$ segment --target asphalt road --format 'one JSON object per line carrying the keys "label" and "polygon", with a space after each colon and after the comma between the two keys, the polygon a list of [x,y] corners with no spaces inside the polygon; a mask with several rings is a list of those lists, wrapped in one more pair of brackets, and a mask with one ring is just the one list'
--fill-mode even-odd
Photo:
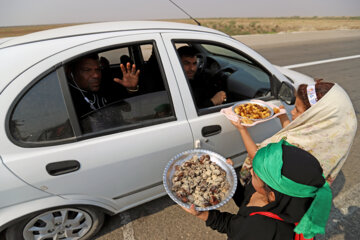
{"label": "asphalt road", "polygon": [[[166,196],[113,216],[106,218],[104,226],[94,239],[101,240],[127,240],[140,239],[153,240],[192,239],[205,240],[226,239],[226,236],[207,228],[203,222],[185,212]],[[286,66],[290,65],[358,55],[360,54],[360,30],[341,30],[336,31],[310,32],[272,35],[234,36],[238,39],[254,49],[274,64],[281,66]],[[316,239],[343,240],[354,240],[360,239],[360,193],[360,186],[359,179],[360,165],[358,161],[360,157],[360,136],[358,128],[354,143],[348,158],[339,175],[332,186],[334,196],[332,209],[325,236],[321,236]],[[360,101],[360,57],[349,60],[343,60],[303,67],[293,68],[295,70],[311,76],[340,84],[348,93],[353,103],[359,123]],[[227,205],[220,210],[236,213],[237,209],[231,200]]]}

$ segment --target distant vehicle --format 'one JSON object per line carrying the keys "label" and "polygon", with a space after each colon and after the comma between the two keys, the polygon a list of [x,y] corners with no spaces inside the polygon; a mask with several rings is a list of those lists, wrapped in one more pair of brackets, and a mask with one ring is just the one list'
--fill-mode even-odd
{"label": "distant vehicle", "polygon": [[[230,107],[237,101],[254,98],[277,104],[284,104],[291,109],[293,102],[293,90],[301,83],[314,82],[310,77],[274,66],[253,50],[222,32],[200,26],[162,22],[109,22],[74,26],[44,31],[13,38],[0,40],[0,114],[0,161],[0,231],[6,231],[6,239],[88,239],[98,231],[102,224],[105,214],[116,214],[166,194],[162,182],[163,169],[173,156],[188,149],[199,148],[211,150],[233,160],[239,167],[247,154],[239,133],[224,116],[219,113],[221,108]],[[120,56],[128,56],[141,71],[140,76],[147,76],[146,81],[141,80],[140,87],[149,87],[148,92],[113,103],[100,110],[81,118],[77,116],[68,83],[67,64],[88,53],[95,53],[109,60],[108,74],[119,72]],[[182,67],[176,49],[185,45],[194,46],[199,52],[199,71],[207,76],[210,83],[218,86],[227,93],[227,102],[221,105],[200,109],[194,102],[191,89]],[[255,141],[259,142],[277,132],[281,127],[277,118],[250,128]],[[103,79],[103,84],[110,83]]]}

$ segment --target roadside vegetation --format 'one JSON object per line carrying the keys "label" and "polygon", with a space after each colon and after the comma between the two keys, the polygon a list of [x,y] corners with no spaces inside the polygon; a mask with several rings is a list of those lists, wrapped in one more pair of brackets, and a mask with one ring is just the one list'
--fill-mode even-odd
{"label": "roadside vegetation", "polygon": [[[211,28],[216,29],[231,35],[261,34],[269,34],[283,32],[308,31],[330,30],[339,29],[360,29],[360,17],[315,17],[309,18],[294,17],[290,18],[225,18],[203,19],[197,19],[202,25]],[[191,20],[173,20],[175,21],[196,24]]]}
{"label": "roadside vegetation", "polygon": [[[283,32],[308,31],[333,30],[336,29],[360,29],[360,17],[306,17],[308,18],[300,17],[293,17],[289,18],[215,18],[197,19],[201,24],[203,26],[219,30],[230,35],[261,34],[269,34]],[[58,24],[56,25],[19,26],[17,27],[4,27],[0,28],[0,37],[6,37],[17,36],[48,29],[73,25],[75,24]],[[164,21],[181,22],[183,23],[196,24],[192,19],[172,19],[170,20],[161,20]]]}

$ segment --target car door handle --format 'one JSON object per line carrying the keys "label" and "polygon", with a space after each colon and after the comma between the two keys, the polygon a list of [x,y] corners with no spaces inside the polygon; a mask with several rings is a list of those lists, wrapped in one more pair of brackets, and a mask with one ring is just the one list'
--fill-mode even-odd
{"label": "car door handle", "polygon": [[221,126],[219,125],[209,125],[211,126],[207,126],[203,127],[201,132],[203,137],[207,137],[215,135],[220,133],[221,131]]}
{"label": "car door handle", "polygon": [[74,160],[68,160],[59,162],[51,163],[50,163],[46,165],[46,169],[49,174],[53,176],[57,176],[60,175],[65,174],[76,171],[80,169],[80,164],[78,161]]}

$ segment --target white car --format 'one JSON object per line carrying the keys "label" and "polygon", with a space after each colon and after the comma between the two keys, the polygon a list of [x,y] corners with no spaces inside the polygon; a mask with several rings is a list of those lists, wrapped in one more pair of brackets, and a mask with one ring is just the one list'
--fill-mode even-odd
{"label": "white car", "polygon": [[[105,214],[116,214],[133,207],[165,195],[162,179],[163,170],[170,159],[178,153],[195,148],[208,149],[234,161],[239,167],[247,154],[239,133],[219,110],[231,106],[238,101],[256,98],[279,105],[284,103],[289,110],[294,100],[293,90],[300,84],[313,82],[313,78],[288,70],[284,76],[281,68],[275,67],[256,52],[240,42],[219,31],[195,25],[151,21],[145,22],[113,22],[81,25],[49,30],[12,38],[0,39],[0,126],[0,138],[0,231],[5,231],[6,239],[88,239],[98,231],[102,224]],[[83,116],[78,116],[76,110],[77,103],[70,91],[72,87],[69,79],[68,66],[78,58],[92,52],[109,61],[101,84],[113,84],[112,77],[119,73],[120,57],[126,57],[135,63],[140,72],[140,87],[148,91],[112,103],[100,110]],[[227,101],[220,105],[202,108],[195,103],[189,81],[184,73],[177,51],[180,46],[191,46],[197,49],[199,62],[198,71],[205,75],[210,88],[216,85],[227,93]],[[282,126],[277,118],[249,128],[254,140],[259,142],[277,132]]]}

